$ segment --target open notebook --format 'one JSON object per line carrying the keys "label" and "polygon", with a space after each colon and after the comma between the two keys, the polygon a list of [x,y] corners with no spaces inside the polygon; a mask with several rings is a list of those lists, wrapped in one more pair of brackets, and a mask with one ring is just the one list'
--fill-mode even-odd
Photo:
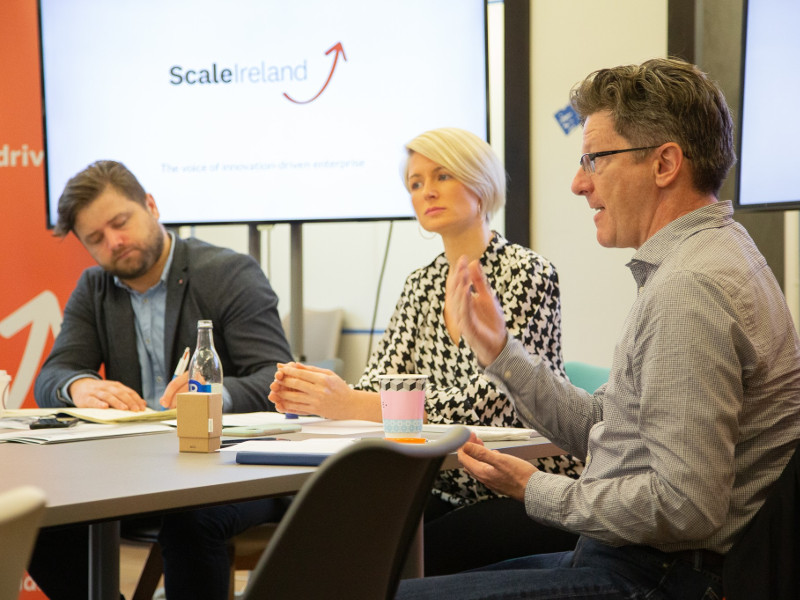
{"label": "open notebook", "polygon": [[55,415],[63,415],[75,417],[85,421],[104,424],[138,422],[143,421],[162,421],[176,418],[177,413],[176,409],[158,411],[148,408],[143,411],[132,411],[113,409],[63,407],[59,408],[28,408],[5,410],[0,415],[3,418],[37,417]]}

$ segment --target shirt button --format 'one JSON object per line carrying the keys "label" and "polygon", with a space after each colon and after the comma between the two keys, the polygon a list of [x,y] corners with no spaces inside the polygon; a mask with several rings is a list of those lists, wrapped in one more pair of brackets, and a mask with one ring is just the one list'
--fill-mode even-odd
{"label": "shirt button", "polygon": [[504,373],[504,377],[505,379],[509,379],[511,377],[512,373],[510,370],[506,370]]}

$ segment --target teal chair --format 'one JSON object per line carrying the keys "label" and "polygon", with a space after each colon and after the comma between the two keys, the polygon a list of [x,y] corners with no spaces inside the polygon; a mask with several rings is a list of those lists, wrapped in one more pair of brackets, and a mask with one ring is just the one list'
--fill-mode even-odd
{"label": "teal chair", "polygon": [[567,376],[572,384],[594,394],[594,391],[609,380],[610,368],[602,367],[576,361],[567,361],[564,366]]}

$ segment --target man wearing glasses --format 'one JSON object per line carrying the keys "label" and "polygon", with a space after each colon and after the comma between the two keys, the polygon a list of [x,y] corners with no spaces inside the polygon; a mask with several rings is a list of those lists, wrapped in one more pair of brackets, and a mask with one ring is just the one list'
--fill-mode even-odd
{"label": "man wearing glasses", "polygon": [[722,572],[725,555],[758,510],[768,490],[787,463],[800,437],[800,343],[780,288],[765,261],[744,229],[733,220],[731,203],[718,201],[717,194],[734,159],[732,121],[722,92],[695,67],[677,60],[655,59],[640,65],[598,70],[572,90],[572,104],[584,124],[583,151],[571,191],[585,197],[594,214],[598,242],[605,247],[637,249],[628,265],[639,291],[616,346],[609,382],[592,396],[557,377],[507,335],[499,308],[476,263],[459,262],[456,274],[460,330],[491,378],[503,384],[514,399],[518,416],[567,451],[588,461],[580,480],[571,480],[542,473],[521,459],[489,451],[479,443],[467,443],[458,454],[466,470],[491,488],[524,502],[530,518],[581,534],[574,552],[520,558],[463,574],[402,582],[398,598],[667,598],[679,600],[723,597]]}

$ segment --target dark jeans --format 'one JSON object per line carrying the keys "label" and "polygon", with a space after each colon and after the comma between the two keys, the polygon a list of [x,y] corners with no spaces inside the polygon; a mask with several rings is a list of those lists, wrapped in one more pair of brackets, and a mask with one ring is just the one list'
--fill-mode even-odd
{"label": "dark jeans", "polygon": [[481,567],[513,558],[571,550],[575,548],[578,538],[576,534],[543,525],[529,518],[525,511],[524,503],[508,498],[495,498],[453,510],[453,506],[432,495],[426,507],[423,539],[424,543],[424,572],[426,577],[450,574]]}
{"label": "dark jeans", "polygon": [[[279,521],[285,511],[290,499],[276,498],[219,506],[163,515],[159,537],[164,561],[165,589],[168,600],[193,599],[227,599],[229,585],[229,563],[227,551],[227,540],[250,527],[262,523]],[[44,528],[38,536],[29,568],[29,573],[50,600],[85,600],[88,596],[88,526]],[[123,521],[122,530],[131,523]]]}
{"label": "dark jeans", "polygon": [[717,566],[707,569],[683,558],[676,558],[650,548],[632,546],[614,547],[582,537],[574,551],[534,556],[507,561],[486,568],[453,575],[401,581],[396,598],[400,600],[455,598],[462,600],[514,600],[527,599],[568,600],[718,600],[723,596],[722,590],[721,569]]}

